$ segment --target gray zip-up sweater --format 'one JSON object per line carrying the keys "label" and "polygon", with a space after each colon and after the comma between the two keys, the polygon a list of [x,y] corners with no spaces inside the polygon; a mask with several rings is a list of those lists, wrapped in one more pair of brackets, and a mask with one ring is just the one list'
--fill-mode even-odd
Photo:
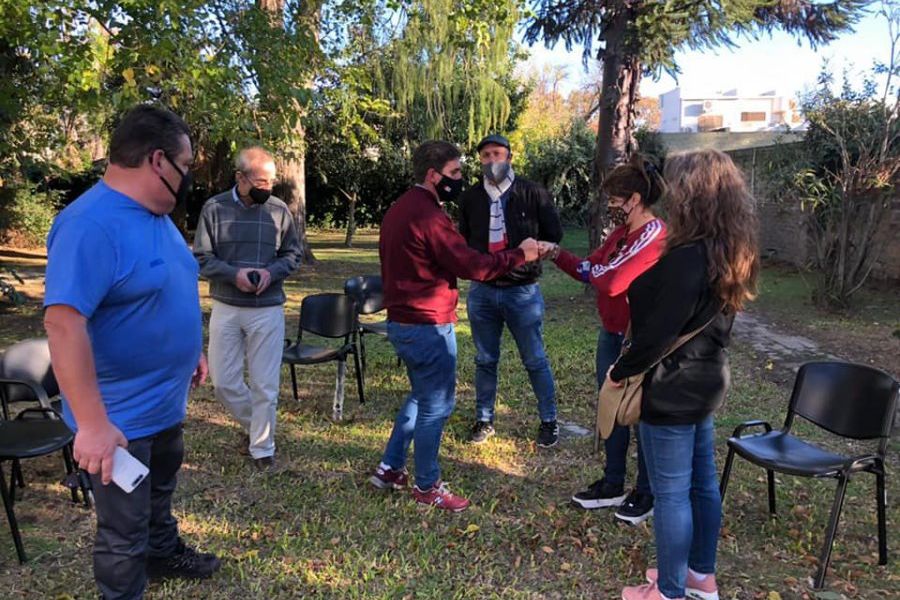
{"label": "gray zip-up sweater", "polygon": [[[273,195],[264,204],[247,207],[238,199],[236,190],[232,188],[209,199],[203,207],[196,231],[193,252],[199,263],[201,275],[210,281],[210,294],[214,299],[230,305],[244,307],[263,307],[280,305],[286,302],[282,281],[300,266],[301,250],[292,215],[284,202]],[[239,268],[265,268],[271,273],[271,284],[262,294],[244,293],[234,285]]]}

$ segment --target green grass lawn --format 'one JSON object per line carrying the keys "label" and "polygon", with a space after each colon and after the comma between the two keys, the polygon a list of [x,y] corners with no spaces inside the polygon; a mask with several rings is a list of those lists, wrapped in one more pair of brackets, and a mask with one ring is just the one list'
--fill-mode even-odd
{"label": "green grass lawn", "polygon": [[[205,386],[190,399],[185,435],[187,454],[174,504],[184,537],[223,558],[223,568],[213,579],[199,583],[175,582],[150,585],[149,598],[617,598],[622,585],[640,581],[645,568],[654,564],[653,530],[645,524],[634,528],[615,523],[610,512],[583,512],[570,507],[568,497],[601,474],[588,438],[567,439],[556,449],[540,451],[533,442],[537,427],[535,400],[510,338],[505,336],[501,362],[497,436],[478,448],[464,443],[474,410],[473,353],[462,293],[457,334],[459,339],[458,406],[447,427],[440,456],[445,478],[454,490],[471,497],[474,507],[459,515],[418,508],[405,493],[376,493],[365,483],[381,452],[408,384],[387,342],[369,336],[368,403],[359,406],[349,372],[344,422],[330,421],[335,366],[301,369],[301,401],[293,402],[286,370],[283,375],[277,444],[281,470],[274,475],[258,475],[238,452],[239,430]],[[764,473],[738,461],[724,507],[725,519],[720,545],[719,583],[723,598],[807,598],[806,579],[813,574],[831,503],[834,484],[779,476],[779,519],[767,518]],[[42,459],[24,463],[27,486],[17,508],[31,562],[19,567],[6,525],[0,527],[0,586],[2,598],[94,598],[91,570],[92,514],[71,502],[58,482],[62,461]],[[598,321],[593,301],[578,284],[548,264],[542,284],[547,303],[545,341],[557,381],[561,419],[590,427],[594,404],[594,354]],[[894,503],[887,509],[894,560],[886,567],[876,566],[874,478],[861,476],[850,484],[825,598],[895,598],[900,596],[899,513]],[[311,239],[320,264],[303,270],[288,283],[287,327],[293,336],[300,299],[311,292],[340,291],[346,276],[378,272],[375,232],[361,232],[355,249],[342,248],[342,233],[320,232]],[[718,419],[719,452],[735,424],[751,417],[782,421],[788,391],[766,381],[764,360],[736,344],[732,351],[734,386]],[[31,282],[29,305],[0,314],[2,345],[40,332],[39,285]],[[895,445],[889,460],[888,501],[900,496]],[[585,236],[570,233],[563,245],[577,252],[585,252]],[[846,452],[860,448],[816,434],[817,438]],[[202,285],[205,312],[210,307]]]}

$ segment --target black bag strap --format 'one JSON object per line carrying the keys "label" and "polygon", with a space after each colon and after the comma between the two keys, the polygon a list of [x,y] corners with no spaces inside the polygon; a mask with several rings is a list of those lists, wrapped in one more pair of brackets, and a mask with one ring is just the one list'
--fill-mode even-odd
{"label": "black bag strap", "polygon": [[[686,334],[679,336],[669,349],[657,360],[653,363],[643,372],[646,373],[655,367],[666,358],[672,354],[691,340],[698,335],[710,325],[721,312],[721,308],[717,308],[703,325]],[[625,333],[625,341],[620,356],[626,352],[629,344],[631,333],[631,324],[630,320]]]}

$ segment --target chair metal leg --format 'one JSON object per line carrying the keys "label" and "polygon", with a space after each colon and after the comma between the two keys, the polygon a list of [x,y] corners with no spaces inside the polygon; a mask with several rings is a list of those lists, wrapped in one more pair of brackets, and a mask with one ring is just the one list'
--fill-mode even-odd
{"label": "chair metal leg", "polygon": [[775,473],[771,470],[767,470],[768,501],[769,503],[769,512],[771,516],[777,515],[776,514],[775,480]]}
{"label": "chair metal leg", "polygon": [[339,359],[338,364],[337,373],[333,403],[333,420],[337,422],[341,421],[343,416],[344,393],[344,389],[346,369],[346,361],[343,359]]}
{"label": "chair metal leg", "polygon": [[887,565],[887,540],[886,517],[886,496],[885,475],[882,465],[880,472],[876,472],[876,484],[877,506],[879,555],[879,565]]}
{"label": "chair metal leg", "polygon": [[2,469],[2,464],[0,464],[0,492],[6,513],[18,557],[20,563],[24,563],[28,560],[25,553],[13,508],[13,504],[9,489],[6,484],[5,475]]}
{"label": "chair metal leg", "polygon": [[357,338],[357,350],[360,354],[363,372],[367,372],[367,356],[366,349],[364,341],[364,332],[360,331]]}
{"label": "chair metal leg", "polygon": [[84,500],[84,504],[86,508],[93,508],[94,504],[94,496],[90,479],[86,471],[77,466],[77,473],[79,484]]}
{"label": "chair metal leg", "polygon": [[358,395],[360,403],[365,403],[364,388],[364,367],[361,367],[360,362],[360,356],[355,352],[353,353],[354,359],[355,367],[358,391]]}
{"label": "chair metal leg", "polygon": [[[12,463],[9,483],[7,488],[9,491],[9,497],[10,505],[13,506],[16,501],[16,465],[19,461],[15,458]],[[0,475],[0,479],[5,476]],[[4,478],[4,485],[6,485],[6,482]]]}
{"label": "chair metal leg", "polygon": [[839,478],[825,540],[814,582],[814,590],[821,590],[824,586],[825,579],[827,570],[830,562],[833,544],[836,533],[848,482],[848,478],[845,474],[841,474]]}
{"label": "chair metal leg", "polygon": [[77,475],[73,479],[73,474],[75,473],[74,464],[74,460],[72,454],[72,445],[66,445],[62,450],[62,454],[64,461],[67,475],[66,482],[70,489],[73,503],[79,503],[78,490]]}
{"label": "chair metal leg", "polygon": [[723,469],[723,471],[720,482],[720,496],[723,502],[731,474],[734,457],[734,450],[730,448],[729,449]]}
{"label": "chair metal leg", "polygon": [[26,484],[25,483],[21,467],[21,463],[17,458],[13,463],[13,473],[15,477],[16,482],[19,488],[24,488]]}
{"label": "chair metal leg", "polygon": [[298,391],[296,375],[295,365],[291,363],[290,368],[292,385],[293,393],[295,401],[299,402],[299,398]]}

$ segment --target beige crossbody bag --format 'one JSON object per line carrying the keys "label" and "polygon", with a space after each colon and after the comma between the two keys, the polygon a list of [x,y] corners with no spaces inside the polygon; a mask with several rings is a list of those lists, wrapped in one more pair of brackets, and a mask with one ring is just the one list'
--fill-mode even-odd
{"label": "beige crossbody bag", "polygon": [[[704,325],[678,338],[666,353],[643,372],[626,378],[620,387],[609,386],[605,380],[599,392],[596,415],[595,436],[595,452],[599,450],[599,439],[607,440],[616,424],[627,426],[636,424],[640,419],[642,395],[642,387],[645,374],[705,329],[716,317],[718,310]],[[626,339],[630,338],[631,327],[629,323]]]}

